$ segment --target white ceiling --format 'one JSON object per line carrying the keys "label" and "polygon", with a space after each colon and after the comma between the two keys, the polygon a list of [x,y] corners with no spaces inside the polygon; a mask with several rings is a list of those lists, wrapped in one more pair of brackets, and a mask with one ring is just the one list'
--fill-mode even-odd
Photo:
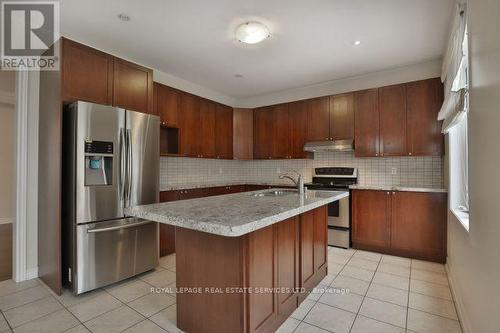
{"label": "white ceiling", "polygon": [[[234,98],[246,98],[309,85],[439,58],[444,53],[454,0],[147,0],[63,0],[61,4],[61,31],[66,36],[135,61]],[[234,39],[235,26],[249,20],[259,20],[269,27],[272,37],[259,45],[244,45]],[[126,13],[132,20],[124,23],[116,18],[118,13]],[[361,40],[362,44],[356,48],[351,44],[355,40]],[[235,78],[234,74],[242,74],[244,78]]]}

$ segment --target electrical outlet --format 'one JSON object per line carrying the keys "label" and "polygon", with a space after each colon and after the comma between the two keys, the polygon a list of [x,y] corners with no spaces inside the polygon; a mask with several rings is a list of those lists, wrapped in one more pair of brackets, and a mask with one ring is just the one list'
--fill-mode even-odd
{"label": "electrical outlet", "polygon": [[397,168],[393,167],[392,169],[391,167],[391,174],[393,175],[397,175]]}

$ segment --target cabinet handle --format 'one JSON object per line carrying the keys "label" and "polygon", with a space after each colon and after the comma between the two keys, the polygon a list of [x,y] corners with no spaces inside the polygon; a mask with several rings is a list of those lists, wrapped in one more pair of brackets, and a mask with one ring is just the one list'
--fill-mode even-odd
{"label": "cabinet handle", "polygon": [[378,156],[378,153],[376,153],[375,156]]}
{"label": "cabinet handle", "polygon": [[379,155],[382,157],[385,155],[382,153]]}
{"label": "cabinet handle", "polygon": [[387,192],[387,195],[391,194],[389,193],[391,192]]}
{"label": "cabinet handle", "polygon": [[411,156],[413,154],[410,152],[407,154]]}
{"label": "cabinet handle", "polygon": [[397,192],[392,192],[392,195],[395,195],[396,193]]}

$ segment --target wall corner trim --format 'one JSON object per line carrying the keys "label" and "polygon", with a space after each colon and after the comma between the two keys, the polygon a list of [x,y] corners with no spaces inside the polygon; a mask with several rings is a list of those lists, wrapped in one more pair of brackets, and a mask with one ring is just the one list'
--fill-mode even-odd
{"label": "wall corner trim", "polygon": [[17,125],[16,170],[16,204],[13,243],[13,279],[17,282],[23,281],[27,279],[26,263],[27,247],[26,249],[27,237],[27,211],[26,209],[27,203],[26,199],[28,191],[27,185],[28,137],[28,77],[28,72],[24,71],[18,71],[16,77],[16,93],[17,101],[16,105]]}
{"label": "wall corner trim", "polygon": [[454,299],[458,317],[463,333],[473,333],[473,331],[464,305],[463,300],[461,296],[458,292],[457,287],[454,281],[452,272],[451,267],[449,262],[449,258],[447,258],[447,263],[445,266],[453,299]]}

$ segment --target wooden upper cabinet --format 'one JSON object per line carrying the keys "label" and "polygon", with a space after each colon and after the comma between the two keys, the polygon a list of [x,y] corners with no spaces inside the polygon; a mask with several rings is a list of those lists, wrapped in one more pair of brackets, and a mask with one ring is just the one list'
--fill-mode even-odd
{"label": "wooden upper cabinet", "polygon": [[215,152],[216,158],[225,159],[233,159],[233,110],[231,107],[220,104],[216,104],[215,139]]}
{"label": "wooden upper cabinet", "polygon": [[249,160],[253,159],[253,109],[234,108],[233,111],[233,159]]}
{"label": "wooden upper cabinet", "polygon": [[155,114],[159,115],[161,122],[163,126],[176,127],[179,125],[179,117],[180,97],[181,93],[177,90],[161,84],[155,83],[155,97],[154,95],[156,109]]}
{"label": "wooden upper cabinet", "polygon": [[442,122],[437,120],[437,116],[443,102],[443,87],[439,78],[413,82],[406,84],[407,96],[407,128],[408,150],[408,155],[429,156],[442,156],[444,153],[444,137],[441,131]]}
{"label": "wooden upper cabinet", "polygon": [[355,126],[355,156],[360,157],[373,157],[379,155],[379,121],[378,98],[378,89],[372,89],[354,93]]}
{"label": "wooden upper cabinet", "polygon": [[307,105],[306,101],[299,101],[297,102],[293,102],[288,104],[289,117],[290,131],[289,129],[290,141],[290,152],[291,158],[306,158],[307,154],[303,148],[307,141],[308,121],[308,116]]}
{"label": "wooden upper cabinet", "polygon": [[371,247],[383,249],[389,247],[390,243],[390,224],[391,218],[390,214],[391,196],[390,192],[382,191],[360,190],[354,190],[352,193],[352,241],[354,246]]}
{"label": "wooden upper cabinet", "polygon": [[80,100],[90,102],[107,105],[112,105],[113,79],[113,57],[108,54],[64,38],[62,38],[62,97],[63,101],[68,102]]}
{"label": "wooden upper cabinet", "polygon": [[114,62],[113,91],[113,105],[134,111],[149,113],[153,113],[153,70],[141,66],[115,57]]}
{"label": "wooden upper cabinet", "polygon": [[274,158],[281,159],[290,158],[290,144],[289,121],[288,104],[280,104],[272,107],[271,111],[272,113],[272,123],[274,131],[274,140],[270,143],[273,147],[272,157]]}
{"label": "wooden upper cabinet", "polygon": [[272,143],[274,139],[273,120],[273,115],[271,107],[263,107],[254,109],[254,159],[268,159],[272,158]]}
{"label": "wooden upper cabinet", "polygon": [[352,93],[330,96],[330,137],[334,140],[354,139],[354,94]]}
{"label": "wooden upper cabinet", "polygon": [[216,103],[205,99],[200,99],[200,104],[199,115],[200,123],[199,125],[200,131],[198,139],[200,141],[199,144],[199,157],[212,158],[216,156]]}
{"label": "wooden upper cabinet", "polygon": [[310,99],[306,101],[307,105],[308,115],[308,130],[307,141],[322,141],[330,139],[330,122],[329,101],[329,97],[321,97],[319,98]]}
{"label": "wooden upper cabinet", "polygon": [[444,262],[446,258],[446,238],[447,198],[447,193],[399,192],[392,192],[391,248],[413,254],[420,257]]}
{"label": "wooden upper cabinet", "polygon": [[180,128],[180,142],[181,154],[191,157],[199,157],[200,153],[200,101],[198,97],[187,93],[182,93],[180,100],[179,126]]}
{"label": "wooden upper cabinet", "polygon": [[406,108],[406,86],[402,84],[379,88],[380,141],[380,145],[379,150],[380,156],[405,156],[407,151],[406,126],[406,119],[407,115]]}

